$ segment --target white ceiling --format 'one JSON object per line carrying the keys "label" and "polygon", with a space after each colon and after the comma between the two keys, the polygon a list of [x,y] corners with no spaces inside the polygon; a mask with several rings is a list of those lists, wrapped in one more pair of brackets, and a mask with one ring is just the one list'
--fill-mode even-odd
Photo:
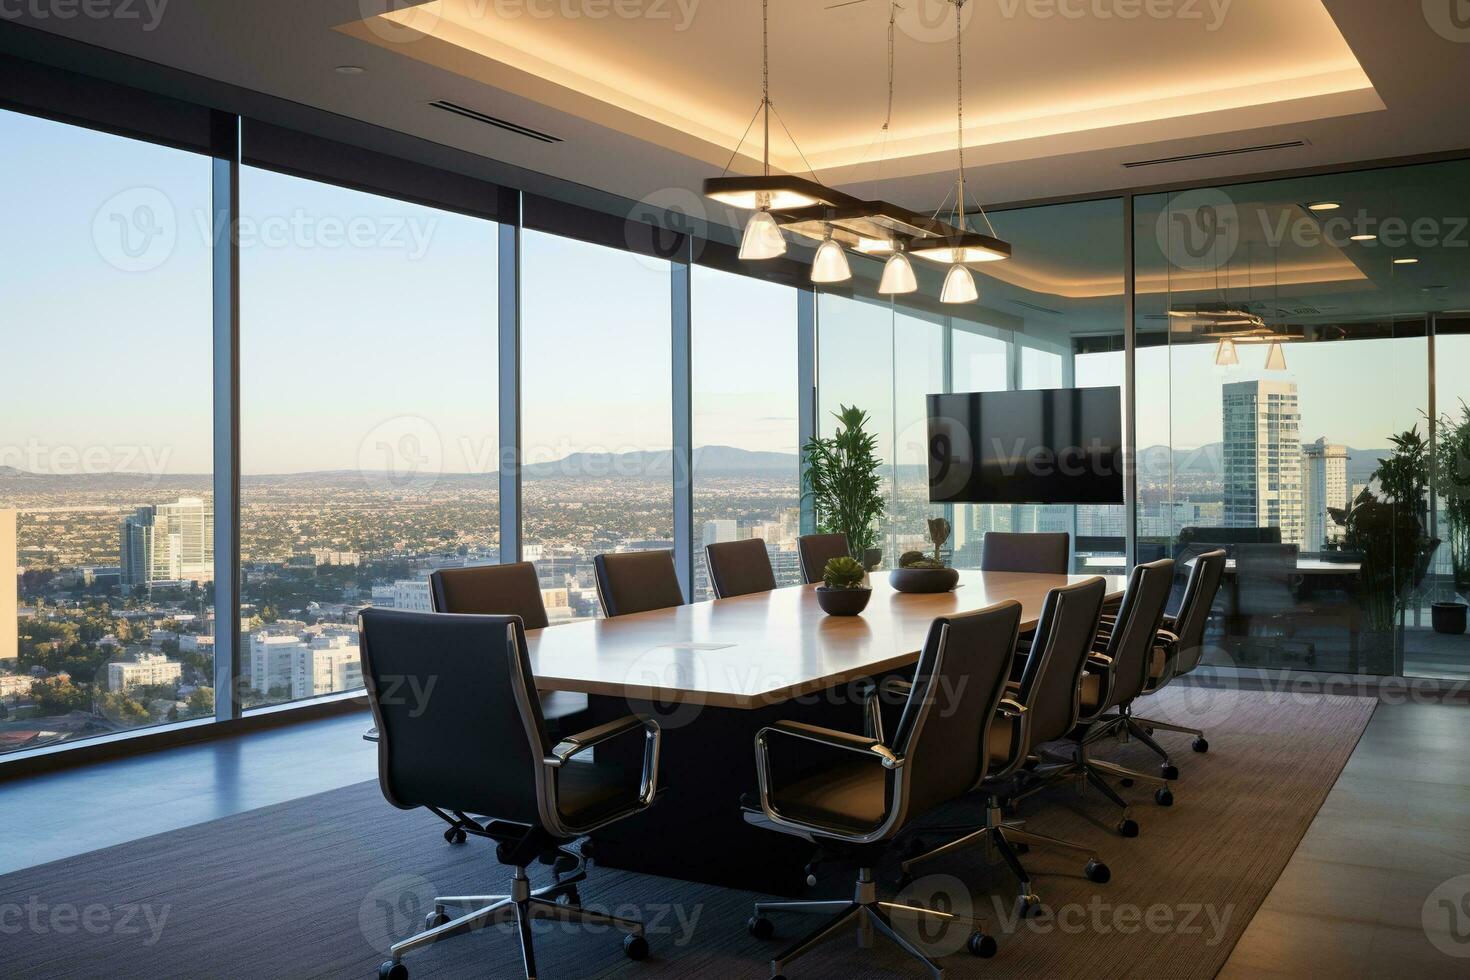
{"label": "white ceiling", "polygon": [[[967,165],[972,192],[988,203],[1077,194],[1470,147],[1470,118],[1457,97],[1470,88],[1470,40],[1424,12],[1440,0],[991,0],[968,0],[964,33]],[[414,0],[197,0],[160,4],[156,0],[135,18],[39,18],[30,4],[19,20],[35,27],[632,198],[683,199],[724,166],[760,99],[759,4],[756,0],[434,0],[422,7]],[[887,1],[867,0],[827,10],[841,0],[782,0],[772,5],[772,96],[782,117],[823,180],[865,196],[883,196],[920,210],[936,206],[953,179],[954,37],[939,0],[907,0],[895,36],[896,81],[893,120],[885,147],[879,138],[886,105]],[[563,138],[556,145],[537,142],[428,107],[440,98]],[[1304,139],[1304,147],[1132,169],[1125,162]],[[777,166],[800,167],[778,124],[771,149]],[[368,69],[357,76],[333,71],[347,63]],[[759,143],[746,140],[741,151],[758,155]],[[1144,10],[1134,19],[1099,14]],[[408,6],[387,19],[370,15]]]}

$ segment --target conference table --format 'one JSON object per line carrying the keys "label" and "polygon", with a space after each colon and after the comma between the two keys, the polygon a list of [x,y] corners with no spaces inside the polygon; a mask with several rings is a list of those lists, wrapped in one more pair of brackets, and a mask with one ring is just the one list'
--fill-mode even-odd
{"label": "conference table", "polygon": [[[649,811],[593,834],[589,849],[600,865],[779,894],[799,894],[812,846],[797,839],[752,827],[743,819],[741,797],[757,790],[753,742],[758,729],[780,718],[862,732],[864,694],[871,681],[911,669],[935,617],[981,609],[1008,598],[1022,603],[1022,630],[1034,629],[1048,591],[1092,576],[962,571],[955,591],[930,595],[896,593],[881,572],[872,578],[873,595],[862,616],[828,617],[818,606],[814,586],[801,586],[618,617],[551,626],[527,633],[531,664],[540,691],[587,694],[591,726],[636,711],[654,716],[662,727],[661,797]],[[597,761],[638,767],[642,747],[631,739],[598,748]],[[1122,594],[1122,576],[1104,576],[1112,599]],[[993,656],[1010,657],[1011,650],[995,650]]]}

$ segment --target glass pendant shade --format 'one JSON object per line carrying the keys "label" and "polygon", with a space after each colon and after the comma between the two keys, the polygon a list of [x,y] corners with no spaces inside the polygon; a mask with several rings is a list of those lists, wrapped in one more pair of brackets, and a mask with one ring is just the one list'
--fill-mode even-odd
{"label": "glass pendant shade", "polygon": [[910,260],[905,253],[900,251],[895,253],[887,260],[878,289],[879,294],[888,295],[910,293],[917,290],[917,284]]}
{"label": "glass pendant shade", "polygon": [[971,271],[963,265],[957,264],[951,266],[946,275],[941,294],[941,302],[950,304],[974,302],[978,299],[978,291]]}
{"label": "glass pendant shade", "polygon": [[758,210],[753,214],[746,224],[738,257],[743,260],[753,260],[774,258],[784,254],[786,250],[786,243],[774,218],[768,210]]}
{"label": "glass pendant shade", "polygon": [[1225,367],[1230,367],[1238,365],[1239,361],[1235,343],[1233,340],[1227,338],[1220,341],[1218,345],[1215,360],[1216,366]]}
{"label": "glass pendant shade", "polygon": [[852,274],[844,251],[840,244],[829,237],[824,240],[818,248],[813,262],[810,281],[818,283],[831,283],[849,280]]}
{"label": "glass pendant shade", "polygon": [[1287,367],[1283,346],[1280,342],[1272,342],[1269,346],[1265,365],[1265,369],[1271,371],[1286,371]]}

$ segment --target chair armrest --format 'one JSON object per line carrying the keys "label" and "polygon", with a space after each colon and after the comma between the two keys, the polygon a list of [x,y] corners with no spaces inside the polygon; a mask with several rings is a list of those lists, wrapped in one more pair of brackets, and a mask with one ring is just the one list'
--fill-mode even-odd
{"label": "chair armrest", "polygon": [[364,732],[362,737],[365,742],[376,743],[380,741],[380,736],[378,726],[372,726]]}
{"label": "chair armrest", "polygon": [[913,682],[897,677],[887,677],[876,683],[869,683],[860,689],[858,695],[863,704],[865,720],[865,734],[881,743],[886,743],[882,714],[882,692],[889,691],[907,696],[913,689]]}
{"label": "chair armrest", "polygon": [[997,709],[1000,714],[1008,718],[1020,718],[1027,710],[1026,706],[1014,699],[1006,696],[999,701]]}
{"label": "chair armrest", "polygon": [[1179,636],[1173,632],[1167,629],[1160,629],[1157,634],[1159,639],[1169,646],[1177,647],[1180,642]]}
{"label": "chair armrest", "polygon": [[777,734],[825,745],[834,748],[873,756],[879,759],[886,768],[895,769],[902,767],[904,760],[885,746],[881,740],[867,735],[859,735],[792,721],[779,721],[760,730],[757,734],[757,746],[763,754],[768,736]]}
{"label": "chair armrest", "polygon": [[1089,665],[1098,667],[1107,668],[1113,664],[1113,658],[1105,654],[1093,651],[1089,654],[1087,660]]}
{"label": "chair armrest", "polygon": [[661,742],[661,729],[656,721],[646,716],[632,714],[563,738],[542,761],[551,770],[559,770],[572,758],[590,748],[640,729],[644,734],[643,768],[640,782],[639,800],[646,806],[652,802],[658,791],[657,783]]}

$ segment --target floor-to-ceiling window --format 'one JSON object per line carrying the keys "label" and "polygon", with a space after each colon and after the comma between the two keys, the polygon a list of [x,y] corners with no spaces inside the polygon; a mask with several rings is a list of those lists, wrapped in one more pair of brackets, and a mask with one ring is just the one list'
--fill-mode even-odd
{"label": "floor-to-ceiling window", "polygon": [[211,342],[211,160],[207,156],[0,110],[0,215],[0,453],[0,753],[214,715],[213,616],[214,543]]}
{"label": "floor-to-ceiling window", "polygon": [[796,551],[800,512],[797,382],[797,288],[698,265],[691,269],[692,312],[691,371],[692,376],[694,594],[695,601],[712,597],[702,547],[717,542],[756,538],[764,540],[779,585],[799,584],[801,577]]}
{"label": "floor-to-ceiling window", "polygon": [[528,229],[523,235],[521,276],[523,557],[536,562],[552,622],[599,616],[592,561],[598,553],[673,548],[672,452],[671,263],[661,259]]}
{"label": "floor-to-ceiling window", "polygon": [[499,561],[497,389],[497,225],[489,221],[248,166],[242,170],[240,237],[241,273],[241,700],[246,708],[361,688],[355,613],[368,604],[428,611],[430,574],[435,568]]}

